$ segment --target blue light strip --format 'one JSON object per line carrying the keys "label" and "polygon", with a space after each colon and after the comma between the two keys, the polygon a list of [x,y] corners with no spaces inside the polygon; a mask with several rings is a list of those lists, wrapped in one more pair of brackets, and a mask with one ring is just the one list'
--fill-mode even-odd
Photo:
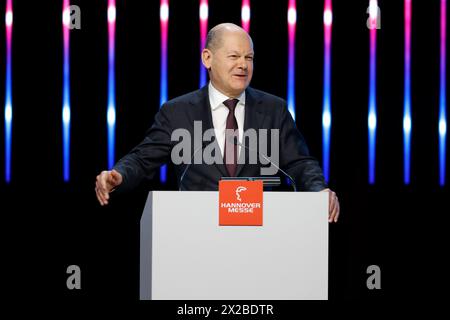
{"label": "blue light strip", "polygon": [[410,85],[411,81],[410,75],[411,55],[411,0],[405,0],[404,13],[405,32],[404,55],[404,100],[403,123],[404,145],[404,184],[409,186],[410,180],[410,167],[411,131],[412,126],[411,115],[411,89]]}
{"label": "blue light strip", "polygon": [[[161,0],[160,5],[160,21],[161,43],[161,64],[160,77],[160,107],[167,101],[168,94],[167,81],[167,46],[168,30],[169,8],[169,0]],[[165,165],[160,168],[160,182],[165,183],[167,179],[167,166]]]}
{"label": "blue light strip", "polygon": [[[199,16],[200,20],[200,53],[203,53],[202,52],[205,47],[207,34],[209,9],[207,0],[200,0]],[[200,75],[199,86],[200,88],[206,85],[207,79],[207,74],[206,69],[203,65],[201,57],[200,59]]]}
{"label": "blue light strip", "polygon": [[371,29],[370,30],[370,58],[369,91],[368,121],[368,142],[369,178],[369,184],[375,184],[376,151],[376,141],[377,119],[376,92],[376,41],[378,6],[377,1],[370,0],[369,8]]}
{"label": "blue light strip", "polygon": [[70,27],[69,29],[70,17],[69,0],[63,0],[63,51],[64,49],[63,58],[63,98],[62,115],[63,137],[63,176],[64,182],[68,182],[70,179],[70,135],[71,117],[70,94],[70,47],[69,49],[70,41]]}
{"label": "blue light strip", "polygon": [[441,0],[441,9],[440,42],[440,89],[439,112],[439,178],[439,182],[440,186],[444,186],[446,182],[446,135],[447,131],[446,110],[446,0]]}
{"label": "blue light strip", "polygon": [[115,37],[116,11],[115,0],[108,0],[108,7],[107,15],[108,23],[108,96],[107,114],[108,152],[108,168],[110,171],[113,167],[115,162],[115,136],[116,114],[115,89]]}
{"label": "blue light strip", "polygon": [[287,101],[288,109],[292,116],[295,121],[296,116],[295,103],[295,43],[296,23],[297,19],[296,2],[295,0],[289,0],[288,13],[288,73],[287,96]]}
{"label": "blue light strip", "polygon": [[12,128],[12,118],[13,114],[12,103],[12,58],[11,54],[12,36],[13,13],[12,4],[12,0],[8,0],[6,4],[5,20],[6,30],[6,68],[5,91],[5,105],[4,109],[5,125],[5,182],[10,184],[11,178],[11,150]]}
{"label": "blue light strip", "polygon": [[322,116],[323,144],[323,161],[322,163],[324,176],[326,181],[329,182],[330,162],[330,143],[331,135],[330,137],[331,127],[331,42],[332,20],[332,5],[331,0],[326,0],[324,10],[324,63],[323,106]]}

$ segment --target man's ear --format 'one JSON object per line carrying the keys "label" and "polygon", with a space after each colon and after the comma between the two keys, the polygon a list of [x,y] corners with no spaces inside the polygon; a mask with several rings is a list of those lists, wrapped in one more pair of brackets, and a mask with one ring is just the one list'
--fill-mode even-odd
{"label": "man's ear", "polygon": [[212,53],[209,49],[205,48],[202,52],[202,62],[206,69],[210,70],[212,61]]}

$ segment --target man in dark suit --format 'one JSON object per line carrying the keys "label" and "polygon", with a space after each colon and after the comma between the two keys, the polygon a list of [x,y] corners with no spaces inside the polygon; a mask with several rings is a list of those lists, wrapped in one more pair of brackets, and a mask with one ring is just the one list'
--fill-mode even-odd
{"label": "man in dark suit", "polygon": [[[100,205],[107,205],[109,198],[109,193],[116,189],[122,190],[131,190],[139,185],[143,179],[153,177],[161,165],[174,160],[174,147],[178,141],[174,141],[173,134],[176,130],[182,129],[195,139],[196,134],[204,135],[206,131],[212,131],[214,140],[209,143],[186,143],[191,146],[187,156],[188,161],[176,164],[175,169],[180,189],[187,190],[218,190],[218,182],[222,176],[260,176],[264,161],[249,163],[249,153],[258,148],[245,140],[246,132],[256,129],[257,134],[261,129],[277,132],[279,148],[271,148],[270,143],[266,157],[269,153],[278,155],[277,165],[292,177],[298,189],[305,191],[325,191],[330,193],[329,222],[336,222],[339,215],[339,204],[336,194],[327,187],[320,167],[315,159],[310,156],[306,143],[287,109],[285,100],[264,92],[249,87],[253,72],[253,59],[254,55],[252,39],[243,29],[233,24],[225,23],[215,27],[209,31],[205,49],[202,53],[202,60],[209,73],[210,83],[201,89],[166,102],[155,117],[155,121],[142,142],[118,162],[111,171],[103,171],[97,177],[95,189]],[[188,164],[198,155],[205,155],[207,149],[212,149],[212,156],[223,161],[207,162]],[[228,132],[235,132],[235,139],[230,139]],[[197,124],[201,124],[200,133],[198,128]]]}

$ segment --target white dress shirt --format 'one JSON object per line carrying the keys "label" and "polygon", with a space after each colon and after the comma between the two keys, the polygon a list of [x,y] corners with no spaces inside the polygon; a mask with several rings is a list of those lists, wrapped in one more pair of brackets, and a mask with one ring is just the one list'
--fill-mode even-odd
{"label": "white dress shirt", "polygon": [[[209,83],[208,89],[209,95],[209,99],[211,108],[213,124],[214,129],[216,138],[221,150],[222,156],[223,158],[224,151],[225,139],[226,121],[229,111],[229,109],[222,103],[226,100],[233,99],[223,94],[214,87],[210,81]],[[244,126],[245,108],[245,91],[237,98],[239,101],[236,106],[235,111],[235,116],[237,121],[239,134],[239,142],[242,143],[243,132]],[[238,157],[240,152],[240,147],[238,147]]]}

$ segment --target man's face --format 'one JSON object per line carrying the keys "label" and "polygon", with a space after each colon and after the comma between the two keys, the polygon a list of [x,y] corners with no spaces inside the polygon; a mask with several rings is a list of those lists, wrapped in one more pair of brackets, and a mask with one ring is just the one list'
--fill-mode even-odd
{"label": "man's face", "polygon": [[251,80],[253,72],[253,58],[254,54],[252,44],[247,34],[237,31],[224,31],[219,46],[213,51],[206,49],[203,52],[203,62],[206,68],[210,69],[210,78],[214,87],[229,97],[238,97],[247,87]]}

